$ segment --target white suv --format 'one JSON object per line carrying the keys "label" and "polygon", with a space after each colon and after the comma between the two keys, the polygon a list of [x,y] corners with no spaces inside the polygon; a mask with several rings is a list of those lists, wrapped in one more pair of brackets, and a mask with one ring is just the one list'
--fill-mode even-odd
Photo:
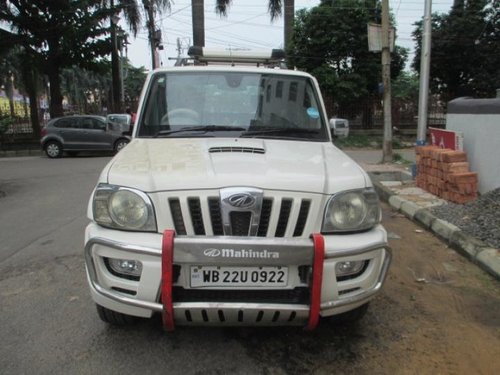
{"label": "white suv", "polygon": [[356,317],[366,310],[367,303],[381,290],[391,259],[386,232],[380,224],[381,214],[378,200],[368,176],[357,164],[332,144],[325,109],[316,80],[308,74],[296,71],[261,67],[235,66],[233,53],[230,65],[163,68],[149,74],[142,93],[132,141],[105,167],[89,202],[88,215],[91,221],[85,234],[85,257],[90,290],[101,318],[108,323],[121,324],[132,322],[137,317],[151,317],[153,313],[161,313],[166,330],[172,330],[175,325],[301,325],[313,330],[320,317],[347,313]]}

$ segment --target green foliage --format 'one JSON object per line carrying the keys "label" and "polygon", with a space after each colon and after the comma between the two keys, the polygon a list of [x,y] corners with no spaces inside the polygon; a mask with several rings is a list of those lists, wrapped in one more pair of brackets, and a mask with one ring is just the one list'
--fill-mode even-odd
{"label": "green foliage", "polygon": [[405,159],[402,155],[398,153],[394,153],[393,156],[393,162],[397,164],[408,165],[412,164],[412,162]]}
{"label": "green foliage", "polygon": [[381,148],[381,138],[379,137],[360,134],[353,134],[346,137],[339,137],[334,140],[334,144],[338,147],[343,149],[350,148]]}
{"label": "green foliage", "polygon": [[392,97],[404,100],[418,100],[419,85],[419,81],[418,77],[415,73],[404,71],[402,71],[400,75],[392,82]]}
{"label": "green foliage", "polygon": [[75,65],[85,68],[94,68],[97,60],[109,52],[111,44],[104,38],[107,32],[106,22],[116,9],[103,8],[100,0],[58,1],[34,0],[28,1],[12,0],[0,6],[0,20],[9,30],[2,30],[2,38],[11,43],[23,46],[24,51],[33,62],[32,68],[44,73],[49,77],[51,90],[51,112],[53,116],[62,114],[62,96],[60,90],[60,72],[63,68]]}
{"label": "green foliage", "polygon": [[[493,97],[496,89],[500,87],[500,2],[484,0],[470,0],[468,1],[457,1],[448,14],[434,14],[432,19],[431,76],[430,86],[433,93],[441,94],[444,100],[450,100],[459,96]],[[418,72],[420,68],[422,26],[422,20],[416,24],[413,36],[416,41],[416,53],[412,66]]]}
{"label": "green foliage", "polygon": [[14,122],[14,118],[8,115],[0,114],[0,135],[2,135],[8,130],[9,126],[13,125],[15,121]]}
{"label": "green foliage", "polygon": [[145,67],[141,67],[137,68],[132,66],[128,61],[127,63],[127,75],[125,81],[125,93],[126,101],[131,102],[137,102],[138,100],[147,75]]}
{"label": "green foliage", "polygon": [[[341,149],[356,148],[381,149],[383,144],[383,137],[380,135],[352,134],[351,134],[347,137],[340,137],[334,139],[334,144]],[[393,136],[392,145],[392,149],[402,149],[410,147],[413,147],[413,143],[406,142],[403,140]]]}
{"label": "green foliage", "polygon": [[[295,32],[291,47],[287,51],[291,64],[314,75],[318,80],[324,95],[335,113],[341,113],[343,117],[352,118],[360,116],[362,127],[369,128],[373,126],[374,107],[372,103],[380,97],[379,86],[382,80],[381,54],[368,51],[367,23],[381,23],[381,5],[380,0],[324,0],[316,7],[298,12],[295,21]],[[391,59],[391,78],[396,79],[404,68],[408,54],[407,49],[396,47]]]}
{"label": "green foliage", "polygon": [[[291,48],[287,51],[290,58],[291,65],[311,73],[318,79],[324,93],[331,98],[340,106],[346,106],[354,104],[378,92],[378,85],[381,80],[381,58],[380,53],[369,52],[367,37],[367,22],[380,23],[381,10],[379,0],[331,0],[322,2],[319,6],[297,12],[294,37]],[[408,52],[402,48],[397,48],[393,54],[391,73],[396,78],[404,67]]]}

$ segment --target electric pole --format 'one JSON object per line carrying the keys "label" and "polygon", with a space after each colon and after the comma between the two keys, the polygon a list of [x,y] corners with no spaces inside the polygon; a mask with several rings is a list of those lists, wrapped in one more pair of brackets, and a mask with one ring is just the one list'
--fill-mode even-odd
{"label": "electric pole", "polygon": [[393,158],[392,151],[392,134],[391,99],[391,81],[390,64],[391,64],[390,45],[389,4],[388,0],[382,0],[382,71],[383,93],[383,106],[384,128],[383,151],[383,156],[382,163],[392,162]]}
{"label": "electric pole", "polygon": [[[111,17],[110,22],[112,50],[111,54],[112,80],[112,110],[116,113],[121,113],[121,102],[120,98],[121,94],[121,84],[119,60],[117,38],[117,25],[119,21],[119,17],[114,13]],[[114,0],[111,0],[110,3],[111,8],[114,8]]]}
{"label": "electric pole", "polygon": [[158,67],[157,64],[156,51],[155,34],[154,11],[153,4],[148,0],[144,2],[144,7],[147,13],[147,21],[146,23],[148,31],[148,38],[150,45],[152,61],[152,68],[153,70]]}
{"label": "electric pole", "polygon": [[426,143],[428,108],[428,99],[429,85],[430,69],[431,47],[431,35],[432,31],[431,18],[431,12],[432,0],[425,0],[424,15],[424,26],[421,44],[420,80],[419,81],[419,96],[418,117],[417,136],[416,145],[425,145]]}

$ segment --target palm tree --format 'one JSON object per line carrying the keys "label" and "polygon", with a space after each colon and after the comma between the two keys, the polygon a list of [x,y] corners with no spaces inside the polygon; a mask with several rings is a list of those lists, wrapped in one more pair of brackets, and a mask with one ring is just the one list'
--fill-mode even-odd
{"label": "palm tree", "polygon": [[[287,48],[292,38],[293,32],[294,6],[294,0],[269,0],[268,5],[268,11],[270,15],[271,21],[273,21],[282,15],[283,2],[285,10],[284,15],[284,40],[285,48]],[[193,45],[202,47],[205,45],[204,24],[204,0],[192,0],[192,17],[193,39]],[[227,16],[227,11],[232,0],[216,0],[216,13],[223,17]]]}
{"label": "palm tree", "polygon": [[[113,110],[117,112],[122,111],[121,94],[121,86],[118,47],[117,28],[117,24],[116,15],[120,13],[123,14],[125,20],[135,38],[142,21],[141,13],[139,4],[137,0],[103,0],[103,5],[108,5],[112,9],[116,7],[117,13],[111,19],[111,30],[112,52],[111,56],[112,64],[112,94]],[[148,30],[149,40],[154,62],[154,52],[156,47],[156,43],[154,33],[154,14],[157,10],[160,14],[164,10],[169,10],[171,5],[170,0],[142,0],[144,11],[147,16],[147,21],[146,25]]]}

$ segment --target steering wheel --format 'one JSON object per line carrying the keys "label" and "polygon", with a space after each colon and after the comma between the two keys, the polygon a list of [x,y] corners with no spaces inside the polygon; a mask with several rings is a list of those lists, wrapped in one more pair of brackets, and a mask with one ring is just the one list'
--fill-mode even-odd
{"label": "steering wheel", "polygon": [[195,111],[187,108],[179,108],[170,111],[161,118],[161,125],[198,125],[200,122],[200,118],[199,114]]}

